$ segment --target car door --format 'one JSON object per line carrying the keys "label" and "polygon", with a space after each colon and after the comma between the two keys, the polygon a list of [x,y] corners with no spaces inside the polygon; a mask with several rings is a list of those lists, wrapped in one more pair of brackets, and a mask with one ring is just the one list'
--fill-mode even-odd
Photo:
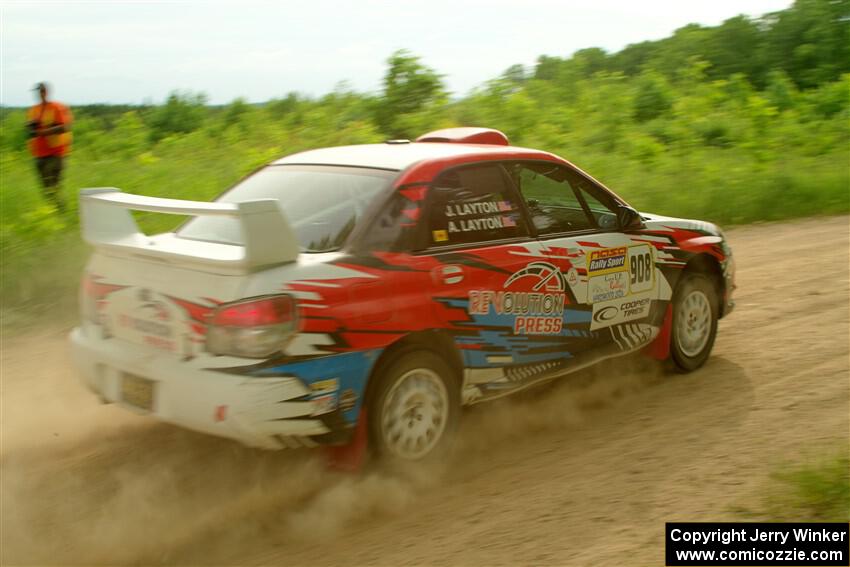
{"label": "car door", "polygon": [[431,265],[431,302],[442,327],[448,329],[463,357],[465,372],[464,400],[468,401],[502,394],[554,373],[568,363],[570,354],[564,342],[574,331],[567,329],[565,314],[577,303],[564,274],[544,256],[543,247],[530,233],[521,199],[503,166],[497,162],[449,169],[437,177],[431,187],[425,213],[425,248],[418,254],[420,266]]}
{"label": "car door", "polygon": [[585,316],[573,325],[577,332],[569,347],[578,361],[593,360],[646,345],[658,332],[658,314],[663,308],[658,302],[658,276],[655,266],[655,249],[649,242],[641,241],[639,233],[627,233],[618,226],[617,208],[621,205],[614,196],[578,172],[564,165],[550,162],[506,162],[506,169],[522,197],[529,214],[529,224],[541,245],[541,255],[564,274]]}
{"label": "car door", "polygon": [[490,330],[482,347],[495,347],[494,343],[502,344],[504,354],[510,354],[507,342],[515,326],[514,320],[501,317],[514,309],[509,298],[507,307],[495,295],[515,273],[528,265],[527,258],[517,253],[532,248],[539,249],[540,245],[530,234],[521,208],[519,196],[511,185],[504,168],[497,162],[451,168],[435,178],[427,204],[427,242],[421,256],[427,258],[432,266],[432,291],[438,313],[436,318],[446,325],[466,327],[471,317]]}

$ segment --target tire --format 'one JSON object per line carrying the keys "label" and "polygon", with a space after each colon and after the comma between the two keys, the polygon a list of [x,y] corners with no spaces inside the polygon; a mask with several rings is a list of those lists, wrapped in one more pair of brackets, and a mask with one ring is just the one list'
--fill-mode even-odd
{"label": "tire", "polygon": [[674,370],[683,373],[691,372],[701,367],[709,357],[715,341],[717,331],[719,307],[719,300],[716,288],[708,277],[698,273],[685,273],[677,286],[673,299],[673,313],[671,333],[671,360]]}
{"label": "tire", "polygon": [[440,357],[430,351],[419,350],[405,353],[393,360],[374,377],[378,380],[372,393],[369,405],[369,434],[373,455],[379,459],[400,462],[412,462],[426,460],[445,453],[450,447],[459,422],[460,408],[459,387],[453,371]]}

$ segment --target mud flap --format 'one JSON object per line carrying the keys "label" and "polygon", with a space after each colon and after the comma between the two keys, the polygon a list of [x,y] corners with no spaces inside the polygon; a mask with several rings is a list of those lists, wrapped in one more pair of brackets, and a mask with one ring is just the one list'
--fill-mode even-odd
{"label": "mud flap", "polygon": [[662,324],[658,335],[653,342],[646,346],[644,350],[644,354],[654,359],[662,361],[667,360],[670,356],[670,347],[672,327],[672,303],[667,306]]}
{"label": "mud flap", "polygon": [[365,407],[360,413],[350,442],[340,446],[328,446],[323,448],[326,467],[331,470],[343,472],[355,473],[360,471],[365,463],[368,449],[368,431],[367,410]]}

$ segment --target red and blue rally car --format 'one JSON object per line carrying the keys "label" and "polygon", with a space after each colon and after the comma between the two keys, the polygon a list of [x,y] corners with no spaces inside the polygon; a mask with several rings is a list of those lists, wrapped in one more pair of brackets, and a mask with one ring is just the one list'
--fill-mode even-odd
{"label": "red and blue rally car", "polygon": [[[417,140],[321,149],[290,155],[256,171],[211,203],[145,197],[102,188],[82,191],[80,204],[84,237],[95,249],[84,274],[81,296],[83,323],[71,333],[75,359],[85,383],[104,400],[189,428],[267,448],[347,444],[359,421],[376,453],[404,460],[418,460],[446,446],[463,406],[501,397],[615,356],[641,350],[686,372],[701,367],[711,352],[719,318],[731,311],[735,272],[731,252],[720,230],[710,223],[639,213],[603,185],[567,161],[546,152],[510,146],[500,131],[476,128],[455,128],[429,133]],[[188,215],[190,219],[174,232],[150,236],[140,233],[130,210]]]}

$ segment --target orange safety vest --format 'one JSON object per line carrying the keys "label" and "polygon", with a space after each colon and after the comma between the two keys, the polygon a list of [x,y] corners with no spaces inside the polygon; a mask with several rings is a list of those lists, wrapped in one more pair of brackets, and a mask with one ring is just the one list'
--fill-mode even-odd
{"label": "orange safety vest", "polygon": [[[68,128],[72,122],[72,116],[70,110],[60,103],[48,101],[44,104],[38,104],[30,108],[27,113],[27,123],[35,122],[38,128],[47,128],[61,124]],[[44,157],[53,155],[64,156],[69,151],[72,139],[71,133],[67,131],[62,133],[43,136],[37,136],[29,139],[29,149],[34,157]]]}

